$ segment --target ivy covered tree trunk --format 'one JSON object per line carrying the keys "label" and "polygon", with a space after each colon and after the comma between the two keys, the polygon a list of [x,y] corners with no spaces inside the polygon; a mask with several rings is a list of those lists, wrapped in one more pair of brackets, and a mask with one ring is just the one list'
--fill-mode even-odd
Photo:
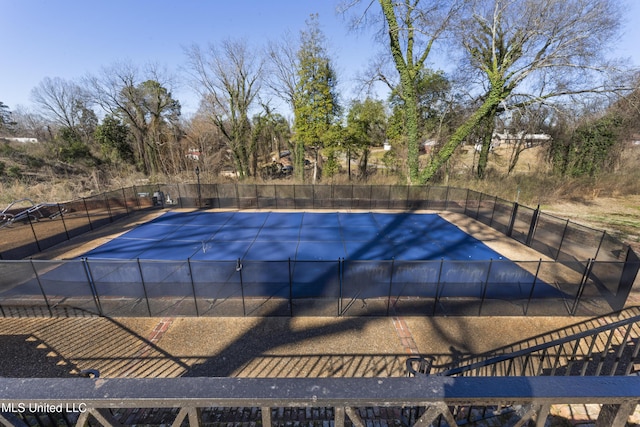
{"label": "ivy covered tree trunk", "polygon": [[460,126],[456,130],[449,140],[438,150],[429,163],[420,174],[420,183],[424,184],[432,178],[440,168],[451,156],[457,147],[465,141],[473,131],[477,127],[497,109],[500,103],[508,94],[501,84],[494,85],[482,105]]}
{"label": "ivy covered tree trunk", "polygon": [[488,113],[480,127],[483,128],[481,148],[477,168],[477,174],[478,178],[483,179],[485,178],[487,168],[493,133],[495,126],[495,117],[497,113],[497,109],[495,108]]}

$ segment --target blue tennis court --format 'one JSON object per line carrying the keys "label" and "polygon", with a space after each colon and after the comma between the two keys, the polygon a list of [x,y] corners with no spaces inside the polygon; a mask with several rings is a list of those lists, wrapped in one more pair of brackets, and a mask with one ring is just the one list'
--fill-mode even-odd
{"label": "blue tennis court", "polygon": [[501,260],[503,256],[436,214],[400,213],[389,214],[381,213],[251,212],[176,212],[172,211],[138,227],[85,254],[88,259],[208,260],[222,261],[227,260],[277,261],[292,260],[298,261],[357,260],[455,260],[462,261]]}

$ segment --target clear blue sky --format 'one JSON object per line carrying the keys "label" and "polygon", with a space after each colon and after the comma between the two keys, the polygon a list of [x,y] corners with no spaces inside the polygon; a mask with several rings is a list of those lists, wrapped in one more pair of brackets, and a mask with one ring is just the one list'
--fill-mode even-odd
{"label": "clear blue sky", "polygon": [[[0,0],[0,28],[3,43],[0,52],[0,100],[13,110],[20,105],[31,108],[30,92],[44,77],[58,77],[73,80],[122,60],[129,60],[141,66],[148,62],[155,62],[177,72],[185,60],[183,48],[194,43],[202,45],[228,38],[243,38],[259,48],[269,40],[279,39],[288,29],[295,35],[305,26],[305,20],[313,13],[319,13],[321,28],[327,37],[331,56],[336,60],[338,75],[347,99],[352,96],[348,90],[353,84],[353,78],[368,63],[369,59],[379,48],[370,34],[350,33],[342,17],[334,13],[338,0],[16,0]],[[635,65],[640,65],[640,0],[625,0],[628,4],[623,37],[614,55],[632,58]],[[187,86],[177,89],[174,94],[182,103],[187,113],[196,109],[196,98]]]}

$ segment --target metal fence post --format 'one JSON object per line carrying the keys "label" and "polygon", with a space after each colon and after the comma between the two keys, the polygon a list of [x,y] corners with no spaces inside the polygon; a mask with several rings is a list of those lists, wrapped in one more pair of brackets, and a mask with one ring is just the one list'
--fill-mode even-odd
{"label": "metal fence post", "polygon": [[194,280],[193,275],[192,267],[191,266],[190,258],[187,258],[187,262],[188,266],[190,279],[191,283],[194,302],[195,309],[197,318],[198,317],[200,317],[198,306]]}
{"label": "metal fence post", "polygon": [[580,284],[572,307],[570,313],[570,314],[574,316],[585,288],[590,275],[594,263],[593,259],[590,258],[588,261]]}
{"label": "metal fence post", "polygon": [[391,302],[391,297],[393,282],[393,275],[395,262],[395,258],[393,256],[391,259],[390,273],[389,278],[389,289],[388,294],[387,311],[386,315],[388,316],[390,312]]}
{"label": "metal fence post", "polygon": [[535,287],[536,286],[538,277],[542,262],[542,258],[540,258],[538,264],[536,271],[528,297],[527,304],[524,312],[525,316],[527,315],[531,300],[532,299]]}
{"label": "metal fence post", "polygon": [[599,244],[596,250],[593,258],[595,259],[593,260],[597,259],[601,247],[604,241],[606,234],[607,234],[606,231],[603,231],[600,240]]}
{"label": "metal fence post", "polygon": [[243,312],[243,316],[246,317],[246,310],[245,299],[243,283],[242,271],[243,267],[240,257],[239,259],[238,257],[236,265],[236,270],[239,274],[240,282],[241,293]]}
{"label": "metal fence post", "polygon": [[45,292],[43,287],[38,273],[33,262],[33,259],[30,259],[30,263],[34,272],[38,285],[45,301],[45,303],[49,312],[50,316],[53,317],[53,315],[52,310]]}
{"label": "metal fence post", "polygon": [[433,308],[432,315],[435,315],[439,301],[441,277],[443,269],[444,258],[441,258],[440,263],[437,281]]}
{"label": "metal fence post", "polygon": [[178,184],[176,184],[176,188],[178,193],[178,198],[180,206],[180,208],[183,208],[183,202],[180,190],[180,185]]}
{"label": "metal fence post", "polygon": [[149,317],[152,317],[152,313],[151,311],[150,304],[147,292],[143,274],[139,258],[137,258],[137,263],[141,280],[141,282],[146,303],[148,309]]}
{"label": "metal fence post", "polygon": [[292,280],[291,259],[289,256],[288,261],[288,266],[289,286],[289,305],[290,317],[293,317],[293,299],[292,284],[293,286]]}
{"label": "metal fence post", "polygon": [[132,188],[135,198],[135,201],[137,209],[139,210],[141,209],[140,202],[138,195],[138,192],[135,185],[133,185]]}
{"label": "metal fence post", "polygon": [[484,193],[480,192],[479,199],[478,199],[476,211],[475,218],[477,221],[479,218],[479,213],[483,198]]}
{"label": "metal fence post", "polygon": [[104,198],[108,213],[110,220],[110,222],[113,222],[113,217],[111,211],[109,202],[107,196],[107,192],[103,193],[103,198]]}
{"label": "metal fence post", "polygon": [[526,241],[526,245],[530,247],[535,233],[538,221],[539,214],[540,212],[540,205],[538,205],[533,214],[532,217],[527,237]]}
{"label": "metal fence post", "polygon": [[87,281],[92,293],[94,301],[98,310],[100,316],[104,316],[103,310],[101,304],[97,290],[89,264],[87,258],[81,258],[84,268]]}
{"label": "metal fence post", "polygon": [[129,212],[127,199],[124,187],[121,187],[123,196],[123,201],[125,209],[127,216],[129,215]]}
{"label": "metal fence post", "polygon": [[338,307],[338,317],[342,317],[342,308],[343,286],[343,279],[344,259],[342,258],[338,258],[338,274],[339,284]]}
{"label": "metal fence post", "polygon": [[33,224],[31,220],[31,216],[27,211],[27,213],[26,215],[32,231],[34,238],[35,242],[39,252],[43,251],[42,250],[40,243],[37,237],[37,235],[33,226]]}
{"label": "metal fence post", "polygon": [[517,215],[518,210],[518,206],[519,206],[517,202],[514,202],[513,205],[512,212],[509,224],[506,235],[509,237],[512,237],[514,227]]}
{"label": "metal fence post", "polygon": [[562,234],[560,242],[558,246],[556,254],[554,258],[554,260],[558,260],[565,237],[567,232],[570,220],[568,219],[567,218],[565,225],[565,227]]}
{"label": "metal fence post", "polygon": [[497,194],[494,198],[494,203],[493,208],[491,213],[491,217],[489,222],[489,226],[492,227],[493,225],[493,221],[495,213],[497,202],[498,197]]}
{"label": "metal fence post", "polygon": [[93,228],[87,205],[86,202],[86,198],[82,197],[83,205],[84,203],[85,210],[88,220],[90,228],[90,230],[93,230]]}
{"label": "metal fence post", "polygon": [[70,240],[70,238],[67,227],[66,228],[66,223],[64,219],[64,215],[63,214],[62,209],[59,203],[57,203],[60,218],[63,224],[63,226],[67,240]]}
{"label": "metal fence post", "polygon": [[[445,200],[445,210],[448,210],[449,208],[449,202],[450,186],[448,186],[446,187]],[[468,195],[468,191],[467,189],[467,193]]]}
{"label": "metal fence post", "polygon": [[493,259],[490,259],[487,271],[487,275],[484,283],[482,295],[478,313],[478,315],[481,315],[481,313],[484,301],[485,300],[488,286],[489,279],[491,271]]}

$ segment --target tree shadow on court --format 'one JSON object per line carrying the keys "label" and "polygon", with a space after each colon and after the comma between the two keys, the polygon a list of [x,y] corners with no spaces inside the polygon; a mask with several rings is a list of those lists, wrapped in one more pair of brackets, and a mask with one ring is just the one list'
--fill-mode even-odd
{"label": "tree shadow on court", "polygon": [[[355,341],[344,344],[333,340],[347,329],[355,337],[365,328],[367,323],[378,317],[344,317],[335,322],[302,330],[296,327],[294,317],[269,318],[269,311],[262,310],[263,317],[254,328],[246,332],[213,357],[191,367],[184,376],[234,376],[255,359],[265,356],[271,350],[279,347],[288,346],[308,340],[323,340],[329,352],[347,356],[362,353],[363,348],[357,348],[368,344]],[[409,213],[393,214],[393,218],[381,227],[379,237],[392,240],[392,236],[402,235],[404,246],[420,245],[429,233],[445,232],[452,225],[445,220],[437,221],[434,227],[421,229],[422,233],[415,233],[408,222],[416,219]],[[321,296],[335,291],[335,277],[338,271],[332,268],[322,271],[316,270],[314,276],[304,282],[314,284],[314,295]],[[461,250],[470,242],[481,243],[461,231],[461,239],[451,239],[441,244],[441,255]],[[369,253],[381,243],[375,240],[361,241],[361,246],[349,254],[351,258],[358,259]],[[294,305],[305,303],[294,299],[289,302],[294,304],[292,313],[301,312]],[[427,310],[421,311],[407,313],[413,315],[432,315]],[[257,369],[258,375],[274,371],[266,366],[264,369]],[[395,337],[381,336],[380,340],[395,340]],[[338,312],[333,311],[329,316],[337,316]],[[393,309],[388,313],[392,315],[398,314]],[[384,291],[388,293],[388,283]],[[462,337],[449,337],[456,340]],[[337,344],[344,347],[336,349]],[[294,364],[295,356],[291,356]],[[305,313],[310,316],[314,313]]]}
{"label": "tree shadow on court", "polygon": [[[0,376],[9,377],[76,377],[84,370],[97,370],[102,377],[173,377],[181,375],[189,368],[183,361],[162,349],[152,339],[142,336],[124,323],[114,318],[85,316],[81,317],[37,318],[6,318],[0,325]],[[152,329],[157,324],[157,319],[128,319],[139,330]]]}

